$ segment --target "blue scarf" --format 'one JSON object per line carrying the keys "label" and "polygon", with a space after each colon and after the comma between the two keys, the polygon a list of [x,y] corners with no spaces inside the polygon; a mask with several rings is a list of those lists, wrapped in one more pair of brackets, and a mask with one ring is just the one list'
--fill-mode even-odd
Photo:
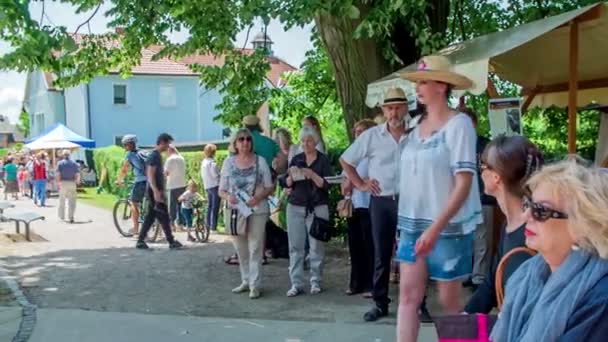
{"label": "blue scarf", "polygon": [[584,297],[608,272],[608,261],[599,258],[581,250],[573,250],[553,274],[541,254],[533,257],[520,266],[516,272],[510,277],[505,291],[506,295],[506,301],[491,335],[491,341],[496,342],[550,342],[557,341],[564,333],[569,319],[577,308]]}

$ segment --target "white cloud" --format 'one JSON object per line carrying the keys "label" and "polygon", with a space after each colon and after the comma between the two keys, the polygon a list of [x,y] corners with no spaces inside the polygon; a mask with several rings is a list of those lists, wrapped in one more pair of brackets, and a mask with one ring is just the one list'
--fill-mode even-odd
{"label": "white cloud", "polygon": [[22,88],[9,87],[0,88],[0,114],[8,116],[11,122],[16,123],[21,109],[24,92]]}

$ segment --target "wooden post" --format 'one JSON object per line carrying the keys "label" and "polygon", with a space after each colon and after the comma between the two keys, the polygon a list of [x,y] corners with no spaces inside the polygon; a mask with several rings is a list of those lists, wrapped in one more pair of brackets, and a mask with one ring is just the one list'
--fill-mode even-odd
{"label": "wooden post", "polygon": [[572,20],[569,25],[570,32],[569,47],[569,80],[568,115],[568,153],[572,154],[576,153],[577,103],[578,87],[578,68],[579,46],[579,28],[577,20]]}

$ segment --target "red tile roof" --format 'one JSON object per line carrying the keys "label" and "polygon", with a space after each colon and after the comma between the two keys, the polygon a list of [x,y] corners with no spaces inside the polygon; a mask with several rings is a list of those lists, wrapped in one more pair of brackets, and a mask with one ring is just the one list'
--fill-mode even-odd
{"label": "red tile roof", "polygon": [[[197,64],[211,66],[220,66],[224,64],[225,56],[216,56],[209,54],[192,55],[179,60],[175,60],[168,58],[163,58],[153,61],[152,57],[162,49],[162,46],[157,45],[153,45],[142,50],[142,56],[139,64],[133,67],[132,73],[136,75],[164,75],[187,76],[194,76],[198,74],[190,69],[190,65]],[[272,56],[267,57],[271,70],[268,72],[267,77],[273,86],[281,86],[281,78],[284,73],[297,70],[295,67],[277,57]],[[49,89],[54,89],[53,82],[53,75],[49,73],[44,73]],[[78,33],[73,36],[77,44],[82,44],[86,36]],[[116,41],[106,41],[107,48],[117,47],[120,43]],[[252,54],[254,49],[239,49],[246,54]],[[117,73],[117,70],[110,73]]]}

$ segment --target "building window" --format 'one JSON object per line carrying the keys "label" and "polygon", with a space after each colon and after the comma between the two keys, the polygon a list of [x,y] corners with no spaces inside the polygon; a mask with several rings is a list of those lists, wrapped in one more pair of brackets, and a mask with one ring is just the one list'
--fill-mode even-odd
{"label": "building window", "polygon": [[167,108],[171,108],[176,106],[176,90],[174,84],[161,84],[159,90],[159,103],[160,107]]}
{"label": "building window", "polygon": [[127,86],[124,84],[114,84],[113,87],[113,103],[119,105],[126,105],[127,103]]}

